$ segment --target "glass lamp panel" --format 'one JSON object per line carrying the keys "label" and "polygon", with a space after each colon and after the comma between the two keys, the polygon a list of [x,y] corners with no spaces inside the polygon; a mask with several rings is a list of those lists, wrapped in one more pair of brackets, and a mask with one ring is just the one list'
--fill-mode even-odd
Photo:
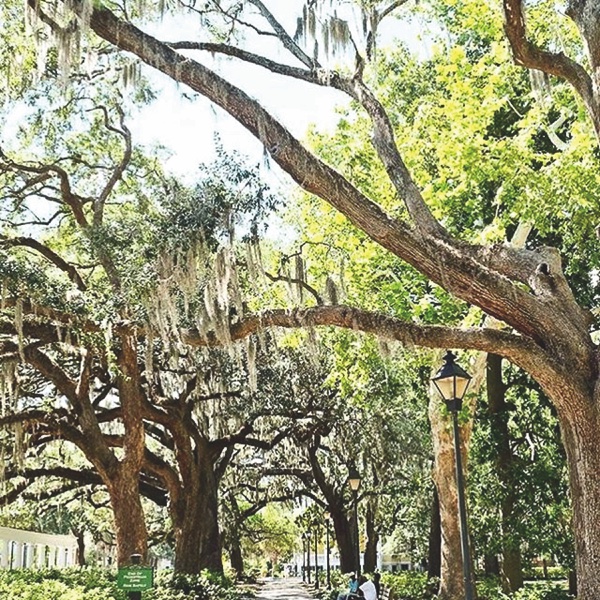
{"label": "glass lamp panel", "polygon": [[435,379],[433,381],[436,386],[445,400],[449,400],[454,399],[454,377],[450,376],[445,378]]}
{"label": "glass lamp panel", "polygon": [[349,484],[352,490],[353,491],[357,491],[360,487],[361,483],[361,479],[359,478],[350,478],[349,480]]}
{"label": "glass lamp panel", "polygon": [[468,387],[471,378],[466,378],[458,376],[456,378],[456,391],[455,398],[462,399]]}

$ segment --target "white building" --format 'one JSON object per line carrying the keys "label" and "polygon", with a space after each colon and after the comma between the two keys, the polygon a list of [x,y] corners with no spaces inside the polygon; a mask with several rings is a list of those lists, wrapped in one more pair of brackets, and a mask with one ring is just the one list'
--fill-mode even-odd
{"label": "white building", "polygon": [[75,536],[46,534],[5,527],[0,527],[0,568],[6,569],[21,568],[62,568],[77,565],[77,542]]}

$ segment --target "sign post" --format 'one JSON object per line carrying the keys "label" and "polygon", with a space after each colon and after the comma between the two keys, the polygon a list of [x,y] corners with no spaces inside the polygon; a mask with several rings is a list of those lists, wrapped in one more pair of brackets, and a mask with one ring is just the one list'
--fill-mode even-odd
{"label": "sign post", "polygon": [[141,600],[141,592],[153,588],[153,569],[150,567],[144,567],[140,565],[141,559],[141,555],[135,554],[131,556],[131,566],[118,569],[117,582],[117,587],[126,591],[128,596],[129,600]]}

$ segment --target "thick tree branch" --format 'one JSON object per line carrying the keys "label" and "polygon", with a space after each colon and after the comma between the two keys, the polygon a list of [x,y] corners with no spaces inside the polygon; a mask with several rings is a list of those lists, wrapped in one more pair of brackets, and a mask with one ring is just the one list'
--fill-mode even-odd
{"label": "thick tree branch", "polygon": [[[352,222],[384,247],[413,265],[430,278],[458,296],[484,308],[494,316],[505,321],[523,333],[534,336],[551,325],[547,310],[542,310],[530,295],[509,281],[479,264],[470,256],[458,251],[457,247],[448,239],[425,239],[405,224],[386,215],[381,208],[364,196],[343,177],[309,152],[276,120],[254,100],[204,66],[182,55],[130,24],[121,21],[107,9],[93,9],[90,26],[97,34],[124,50],[132,52],[148,63],[177,81],[184,83],[216,103],[238,120],[263,143],[276,162],[307,190],[325,199],[349,218]],[[453,277],[447,277],[450,269]]]}

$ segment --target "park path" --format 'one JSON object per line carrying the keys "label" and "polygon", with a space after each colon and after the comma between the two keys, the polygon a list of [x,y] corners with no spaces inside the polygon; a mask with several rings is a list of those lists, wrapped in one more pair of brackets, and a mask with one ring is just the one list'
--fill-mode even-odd
{"label": "park path", "polygon": [[289,578],[266,578],[261,581],[261,586],[255,600],[312,600],[313,598],[302,583],[301,579]]}

